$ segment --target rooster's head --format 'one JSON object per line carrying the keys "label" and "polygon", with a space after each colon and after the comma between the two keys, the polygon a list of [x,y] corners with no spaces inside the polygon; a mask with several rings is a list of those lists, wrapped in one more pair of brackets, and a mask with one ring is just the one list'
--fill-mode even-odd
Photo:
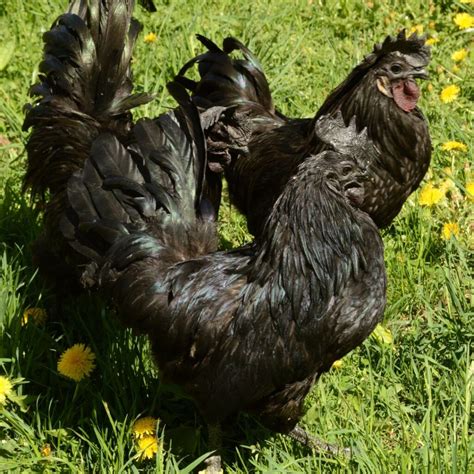
{"label": "rooster's head", "polygon": [[425,39],[414,34],[407,38],[404,29],[396,37],[388,36],[382,44],[376,45],[373,52],[366,60],[375,60],[374,69],[376,85],[379,92],[392,99],[398,107],[406,112],[410,112],[415,108],[420,95],[420,91],[414,79],[426,79],[428,75],[426,69],[430,59],[430,50],[425,44]]}
{"label": "rooster's head", "polygon": [[373,142],[369,139],[366,127],[358,133],[356,125],[356,119],[354,115],[347,126],[340,111],[335,116],[327,115],[320,117],[315,124],[315,129],[317,136],[334,150],[323,154],[326,161],[324,172],[328,181],[334,180],[341,189],[343,193],[353,206],[359,207],[363,204],[364,198],[365,183],[369,180],[369,173],[370,162],[375,160],[379,153]]}

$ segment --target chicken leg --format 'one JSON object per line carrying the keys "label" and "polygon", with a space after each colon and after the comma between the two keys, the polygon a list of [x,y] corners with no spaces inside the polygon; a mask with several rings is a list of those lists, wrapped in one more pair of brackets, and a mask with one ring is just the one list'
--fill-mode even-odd
{"label": "chicken leg", "polygon": [[313,436],[308,433],[300,426],[296,425],[288,434],[291,438],[304,445],[316,451],[330,454],[331,455],[337,456],[341,455],[348,458],[350,457],[352,452],[350,448],[341,447],[333,444],[330,444]]}
{"label": "chicken leg", "polygon": [[210,424],[208,426],[209,448],[214,451],[213,455],[206,459],[205,463],[207,468],[203,471],[200,471],[200,473],[207,474],[223,474],[223,470],[221,464],[221,458],[220,453],[222,445],[222,433],[220,424]]}

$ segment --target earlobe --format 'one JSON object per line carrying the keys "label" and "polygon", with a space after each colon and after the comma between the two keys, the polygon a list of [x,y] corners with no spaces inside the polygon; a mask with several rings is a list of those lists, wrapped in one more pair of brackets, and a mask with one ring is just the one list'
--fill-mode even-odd
{"label": "earlobe", "polygon": [[381,77],[377,78],[376,83],[378,89],[381,93],[390,98],[393,98],[393,94],[390,92],[388,79],[385,77]]}

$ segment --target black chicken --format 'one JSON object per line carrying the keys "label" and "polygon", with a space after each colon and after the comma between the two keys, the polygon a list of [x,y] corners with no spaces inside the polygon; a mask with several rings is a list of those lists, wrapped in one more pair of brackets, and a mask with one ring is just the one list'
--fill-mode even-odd
{"label": "black chicken", "polygon": [[69,6],[68,13],[61,16],[54,22],[51,30],[44,34],[44,57],[40,67],[40,81],[32,87],[30,94],[39,98],[27,111],[23,129],[32,129],[27,143],[28,163],[24,184],[39,200],[44,212],[44,229],[33,248],[34,257],[41,273],[62,290],[75,288],[78,280],[76,269],[77,257],[65,242],[59,230],[59,219],[65,207],[67,181],[74,171],[81,169],[90,151],[91,144],[100,133],[109,131],[122,141],[127,141],[132,122],[129,110],[138,105],[148,102],[152,98],[144,94],[131,94],[132,86],[130,66],[132,50],[141,25],[131,18],[134,0],[100,0],[90,4],[85,0],[73,0]]}
{"label": "black chicken", "polygon": [[[204,37],[197,36],[209,51],[189,61],[181,70],[175,79],[193,92],[193,99],[203,112],[209,151],[210,170],[215,172],[224,171],[229,187],[231,199],[242,213],[247,216],[249,229],[255,236],[260,236],[266,220],[289,178],[296,173],[299,165],[306,158],[327,149],[315,132],[315,124],[320,116],[341,112],[346,124],[355,116],[358,130],[366,128],[379,153],[373,156],[370,166],[370,182],[366,188],[365,199],[361,208],[368,213],[379,227],[385,227],[395,218],[407,198],[418,186],[429,166],[431,151],[429,132],[423,114],[416,106],[420,93],[414,78],[425,78],[430,55],[423,38],[413,35],[407,38],[403,30],[396,38],[389,36],[369,54],[329,96],[313,119],[290,119],[275,111],[267,82],[260,64],[246,47],[233,38],[225,38],[222,49]],[[201,79],[197,82],[184,77],[185,72],[198,62]],[[217,206],[220,193],[220,180],[214,176],[208,181],[213,187],[214,202]],[[239,50],[245,59],[231,59],[230,52]]]}
{"label": "black chicken", "polygon": [[[267,426],[305,441],[306,434],[296,425],[301,415],[303,401],[313,382],[337,360],[362,342],[381,318],[385,303],[385,274],[382,243],[375,224],[359,207],[364,198],[366,161],[373,162],[375,151],[364,133],[357,135],[354,123],[347,128],[337,117],[315,122],[314,132],[334,149],[307,158],[298,168],[274,204],[258,242],[230,252],[217,252],[217,234],[212,212],[205,198],[206,144],[198,111],[178,84],[169,85],[180,106],[155,120],[132,124],[128,109],[150,98],[131,95],[129,60],[138,25],[131,19],[131,1],[88,2],[84,0],[71,4],[70,13],[60,17],[46,37],[42,82],[33,90],[43,98],[27,114],[26,126],[34,127],[28,144],[29,162],[25,181],[44,201],[46,208],[46,231],[56,253],[66,249],[58,237],[60,231],[72,252],[62,266],[81,276],[84,285],[97,287],[115,303],[124,324],[148,335],[163,377],[180,385],[193,397],[211,428],[212,442],[218,447],[218,426],[239,410],[257,414]],[[213,116],[201,116],[210,123]]]}
{"label": "black chicken", "polygon": [[[304,432],[296,425],[302,414],[303,400],[318,377],[368,336],[382,316],[385,303],[385,274],[382,243],[377,228],[369,216],[358,208],[363,199],[365,180],[362,159],[332,151],[309,157],[300,166],[275,203],[258,243],[228,252],[216,252],[216,225],[203,215],[201,201],[204,171],[206,164],[205,144],[197,111],[176,84],[171,84],[171,90],[182,106],[152,121],[142,120],[134,128],[135,144],[126,148],[111,134],[102,134],[95,141],[83,171],[74,175],[68,186],[70,210],[62,225],[63,232],[74,248],[92,261],[85,273],[84,280],[103,289],[115,303],[124,324],[146,333],[151,341],[153,353],[164,379],[180,385],[193,399],[214,433],[219,425],[232,415],[242,410],[254,413],[271,429],[301,438]],[[363,160],[370,160],[373,152],[365,137],[356,135],[354,123],[349,129],[336,124],[348,140],[357,140]],[[315,124],[320,134],[333,130],[333,118]],[[344,138],[344,152],[354,151]]]}

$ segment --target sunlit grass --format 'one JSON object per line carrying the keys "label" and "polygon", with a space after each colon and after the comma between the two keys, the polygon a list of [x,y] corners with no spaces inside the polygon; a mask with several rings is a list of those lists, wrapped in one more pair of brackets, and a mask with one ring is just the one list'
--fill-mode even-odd
{"label": "sunlit grass", "polygon": [[[414,27],[434,39],[430,81],[422,85],[421,107],[429,121],[434,146],[432,167],[424,183],[443,191],[440,200],[421,206],[419,192],[410,197],[398,219],[384,234],[389,285],[384,327],[394,339],[372,337],[323,377],[307,399],[304,424],[311,432],[330,441],[355,448],[352,462],[309,453],[282,436],[270,434],[249,417],[241,415],[225,437],[225,472],[460,472],[470,472],[474,461],[471,410],[474,370],[471,345],[474,336],[472,302],[472,202],[467,195],[467,184],[472,181],[473,123],[472,32],[458,28],[453,20],[457,12],[474,13],[472,4],[458,2],[337,0],[333,2],[302,0],[238,2],[228,0],[194,1],[174,0],[157,4],[158,13],[151,15],[136,11],[145,28],[138,42],[133,65],[137,89],[155,93],[156,100],[136,111],[136,116],[154,116],[175,104],[163,87],[184,62],[202,50],[194,35],[199,32],[219,43],[230,34],[249,44],[265,68],[277,106],[283,113],[296,116],[312,116],[329,91],[387,34]],[[0,164],[0,236],[0,374],[14,381],[12,399],[0,407],[0,472],[192,472],[207,452],[206,432],[191,402],[175,387],[163,385],[151,360],[147,340],[120,327],[112,312],[93,296],[72,297],[59,308],[31,263],[30,243],[38,232],[40,219],[21,190],[26,135],[21,131],[24,106],[41,57],[41,35],[66,5],[66,1],[4,0],[0,5],[0,48]],[[79,343],[89,346],[96,356],[96,369],[79,383],[64,378],[57,371],[58,358],[67,348]],[[154,459],[141,461],[131,428],[136,420],[147,415],[158,419],[159,448]],[[221,210],[221,244],[227,248],[249,241],[244,220],[225,202]],[[27,308],[44,308],[49,314],[45,324],[21,323]],[[460,90],[453,102],[442,102],[441,91],[454,84]],[[456,223],[458,235],[444,239],[445,223]],[[442,149],[447,142],[459,142],[467,148]],[[470,52],[460,60],[451,56],[463,48]],[[144,42],[145,34],[155,33],[156,41]]]}

